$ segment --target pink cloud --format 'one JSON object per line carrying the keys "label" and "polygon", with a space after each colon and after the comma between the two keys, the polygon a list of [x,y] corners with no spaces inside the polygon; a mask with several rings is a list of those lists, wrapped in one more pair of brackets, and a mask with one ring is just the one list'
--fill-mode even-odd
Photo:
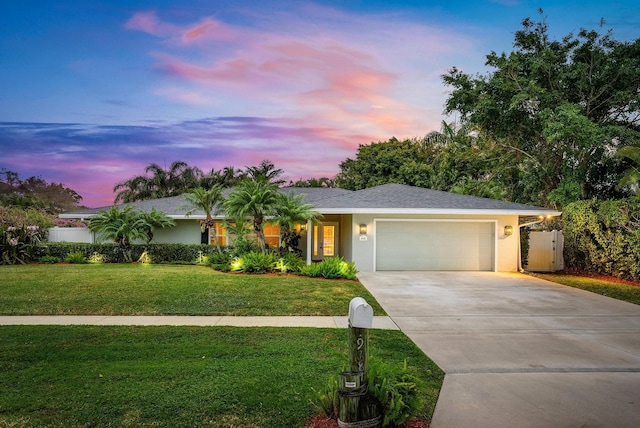
{"label": "pink cloud", "polygon": [[152,35],[160,37],[167,37],[174,34],[179,31],[178,27],[171,24],[160,22],[155,11],[148,11],[146,12],[138,12],[124,24],[125,28],[145,32]]}

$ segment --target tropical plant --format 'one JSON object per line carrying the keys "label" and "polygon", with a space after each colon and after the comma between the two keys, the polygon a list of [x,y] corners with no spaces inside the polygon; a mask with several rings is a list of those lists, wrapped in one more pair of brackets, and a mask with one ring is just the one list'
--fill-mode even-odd
{"label": "tropical plant", "polygon": [[243,255],[235,260],[231,264],[231,270],[246,273],[265,273],[272,272],[275,270],[278,259],[273,253],[251,252]]}
{"label": "tropical plant", "polygon": [[153,236],[153,230],[157,227],[171,227],[175,225],[175,222],[163,213],[154,209],[150,214],[131,206],[127,206],[123,208],[114,206],[107,210],[102,211],[92,218],[88,226],[90,230],[96,233],[99,239],[111,240],[116,243],[123,253],[124,258],[128,263],[133,261],[131,250],[132,241],[139,239],[149,242]]}
{"label": "tropical plant", "polygon": [[242,179],[246,178],[247,175],[245,171],[241,169],[237,169],[232,166],[228,166],[218,170],[213,169],[200,180],[199,186],[208,189],[216,185],[225,188],[235,187]]}
{"label": "tropical plant", "polygon": [[250,166],[246,167],[246,176],[255,180],[261,180],[263,179],[274,185],[279,186],[284,184],[287,181],[281,177],[284,172],[282,169],[276,168],[274,164],[270,160],[265,159],[257,166]]}
{"label": "tropical plant", "polygon": [[137,176],[116,184],[113,190],[116,195],[114,203],[124,202],[125,203],[173,196],[177,196],[193,188],[197,187],[204,175],[200,169],[196,167],[191,167],[186,163],[182,161],[174,161],[167,170],[154,163],[148,165],[145,169],[145,175]]}
{"label": "tropical plant", "polygon": [[[222,187],[218,185],[215,185],[209,189],[206,189],[202,187],[190,190],[181,196],[193,207],[188,211],[186,215],[189,216],[198,209],[204,211],[205,215],[205,219],[201,221],[201,231],[210,230],[214,225],[214,221],[213,216],[219,213],[222,207],[224,200],[222,192]],[[221,249],[217,240],[215,240],[216,248],[220,253]]]}
{"label": "tropical plant", "polygon": [[283,253],[293,252],[300,257],[302,253],[298,246],[300,236],[295,229],[295,225],[311,223],[317,224],[318,220],[321,216],[319,212],[313,209],[313,205],[304,203],[304,195],[300,194],[296,195],[292,190],[289,194],[280,193],[278,196],[278,201],[275,207],[275,213],[274,222],[280,225],[281,245],[281,249]]}
{"label": "tropical plant", "polygon": [[88,260],[84,257],[83,253],[79,251],[75,252],[73,252],[69,253],[65,259],[65,262],[72,264],[87,264]]}
{"label": "tropical plant", "polygon": [[147,212],[141,210],[137,212],[137,218],[134,227],[141,229],[146,235],[146,242],[149,243],[153,240],[155,228],[168,228],[173,227],[176,225],[175,221],[163,212],[159,211],[152,207],[151,211]]}
{"label": "tropical plant", "polygon": [[409,369],[406,359],[402,368],[398,369],[382,362],[378,360],[371,359],[369,369],[369,383],[368,394],[373,397],[381,404],[383,416],[383,426],[399,426],[413,417],[417,412],[420,406],[419,389],[417,383],[419,378]]}
{"label": "tropical plant", "polygon": [[353,262],[347,262],[341,257],[324,258],[321,262],[303,266],[300,270],[300,273],[305,276],[314,277],[322,277],[328,279],[333,279],[342,278],[351,280],[355,280],[358,272]]}
{"label": "tropical plant", "polygon": [[114,206],[109,209],[101,212],[91,219],[88,226],[90,230],[96,233],[99,239],[110,240],[114,242],[120,247],[127,262],[132,262],[131,251],[131,242],[136,239],[147,239],[147,234],[143,230],[135,226],[138,218],[136,214],[136,210],[131,206],[127,206],[121,209],[116,206]]}
{"label": "tropical plant", "polygon": [[266,218],[273,215],[279,200],[277,186],[264,177],[259,177],[255,179],[244,179],[228,196],[223,205],[227,217],[237,219],[251,218],[255,235],[263,252],[266,252],[267,248],[264,232],[264,223]]}
{"label": "tropical plant", "polygon": [[39,227],[35,225],[23,226],[4,226],[0,225],[0,264],[12,264],[19,263],[24,264],[34,259],[36,248],[42,239]]}
{"label": "tropical plant", "polygon": [[640,147],[626,146],[618,150],[616,156],[621,159],[628,159],[634,164],[629,167],[621,178],[618,184],[619,188],[628,187],[632,189],[633,193],[638,194],[640,182]]}

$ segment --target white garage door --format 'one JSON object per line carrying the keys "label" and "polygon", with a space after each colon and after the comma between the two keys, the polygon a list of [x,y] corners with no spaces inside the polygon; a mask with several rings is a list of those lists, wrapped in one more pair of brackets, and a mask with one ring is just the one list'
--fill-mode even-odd
{"label": "white garage door", "polygon": [[492,271],[494,262],[494,222],[435,222],[413,221],[376,221],[376,270],[445,270],[468,271]]}

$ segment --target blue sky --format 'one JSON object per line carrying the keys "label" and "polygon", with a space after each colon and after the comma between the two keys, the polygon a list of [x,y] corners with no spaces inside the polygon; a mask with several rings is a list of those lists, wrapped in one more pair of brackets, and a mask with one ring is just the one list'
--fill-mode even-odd
{"label": "blue sky", "polygon": [[581,28],[598,29],[602,17],[619,41],[640,37],[640,5],[635,1],[547,1],[503,0],[464,2],[438,1],[243,1],[185,0],[49,1],[3,1],[0,17],[0,167],[20,173],[22,179],[34,175],[69,186],[83,196],[85,205],[100,206],[113,202],[112,187],[118,182],[142,173],[149,163],[168,165],[179,159],[207,171],[231,165],[242,168],[269,158],[292,179],[336,175],[340,162],[354,155],[358,145],[391,138],[419,137],[440,128],[443,108],[447,90],[439,77],[454,65],[469,73],[484,73],[484,56],[493,50],[510,52],[514,34],[524,17],[539,18],[537,10],[542,7],[552,34],[556,39]]}

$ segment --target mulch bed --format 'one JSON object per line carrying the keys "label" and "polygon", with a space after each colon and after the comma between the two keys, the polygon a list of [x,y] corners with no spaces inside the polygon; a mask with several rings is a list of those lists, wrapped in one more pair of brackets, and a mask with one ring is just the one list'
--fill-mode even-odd
{"label": "mulch bed", "polygon": [[[329,418],[325,415],[319,415],[309,419],[307,422],[306,428],[338,428],[338,424],[337,419]],[[429,423],[424,422],[417,419],[414,419],[403,424],[398,426],[397,428],[429,428]]]}

